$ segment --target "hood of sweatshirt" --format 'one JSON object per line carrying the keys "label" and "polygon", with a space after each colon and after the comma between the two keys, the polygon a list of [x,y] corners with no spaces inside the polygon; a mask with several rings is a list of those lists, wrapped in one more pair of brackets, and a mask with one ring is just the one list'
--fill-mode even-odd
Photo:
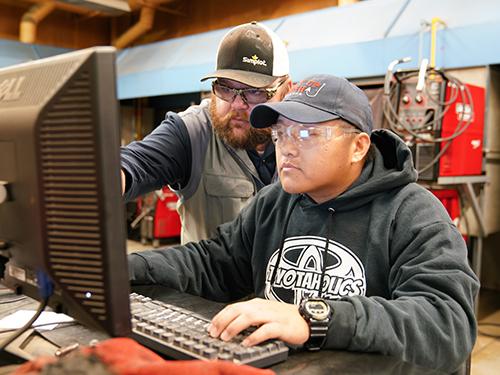
{"label": "hood of sweatshirt", "polygon": [[385,194],[389,190],[399,188],[417,180],[417,172],[413,164],[411,151],[403,141],[395,134],[385,129],[381,129],[373,132],[371,136],[371,142],[375,145],[373,157],[368,159],[359,177],[345,192],[333,199],[318,205],[311,199],[304,194],[300,203],[305,208],[309,206],[323,206],[327,209],[332,208],[336,211],[342,211],[355,209],[366,204],[374,199],[381,194]]}

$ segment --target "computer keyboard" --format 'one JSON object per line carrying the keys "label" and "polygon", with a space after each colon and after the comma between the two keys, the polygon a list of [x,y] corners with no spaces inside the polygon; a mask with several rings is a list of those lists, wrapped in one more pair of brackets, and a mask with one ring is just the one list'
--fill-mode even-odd
{"label": "computer keyboard", "polygon": [[255,346],[247,347],[241,345],[241,341],[251,333],[252,329],[247,330],[227,342],[211,337],[207,331],[209,320],[191,311],[137,294],[133,292],[130,296],[132,319],[132,338],[149,348],[169,357],[177,359],[225,360],[261,368],[270,366],[286,360],[288,356],[288,348],[283,342],[276,340],[270,340]]}

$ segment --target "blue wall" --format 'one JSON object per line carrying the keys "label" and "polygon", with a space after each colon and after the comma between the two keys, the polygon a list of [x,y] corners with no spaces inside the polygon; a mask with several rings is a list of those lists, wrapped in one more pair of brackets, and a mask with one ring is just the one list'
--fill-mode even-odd
{"label": "blue wall", "polygon": [[34,60],[59,54],[71,51],[71,49],[53,47],[28,44],[7,40],[0,40],[0,68]]}

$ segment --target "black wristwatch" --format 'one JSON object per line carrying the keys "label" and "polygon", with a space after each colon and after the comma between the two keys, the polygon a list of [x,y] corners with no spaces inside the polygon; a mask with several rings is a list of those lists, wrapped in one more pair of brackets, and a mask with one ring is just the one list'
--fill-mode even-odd
{"label": "black wristwatch", "polygon": [[309,339],[304,343],[304,347],[312,351],[321,349],[326,340],[329,323],[333,314],[333,312],[329,304],[324,299],[318,298],[306,298],[301,301],[299,308],[299,312],[309,325],[310,331]]}

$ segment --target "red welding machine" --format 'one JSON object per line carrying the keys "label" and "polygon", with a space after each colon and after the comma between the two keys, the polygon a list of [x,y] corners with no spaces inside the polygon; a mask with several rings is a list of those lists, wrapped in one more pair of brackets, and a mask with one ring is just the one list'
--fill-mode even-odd
{"label": "red welding machine", "polygon": [[[483,153],[484,125],[485,89],[474,85],[466,84],[472,97],[473,108],[468,104],[462,103],[458,100],[452,104],[450,108],[443,118],[441,128],[441,137],[448,137],[453,134],[460,120],[460,116],[464,116],[464,120],[468,120],[467,116],[471,116],[471,121],[465,132],[455,138],[446,151],[440,159],[439,168],[439,177],[450,176],[479,175],[482,173]],[[450,89],[447,90],[446,100],[450,101]]]}
{"label": "red welding machine", "polygon": [[159,190],[145,195],[137,199],[137,216],[131,224],[133,230],[140,222],[140,231],[141,243],[146,244],[151,241],[154,247],[158,247],[162,239],[168,239],[180,237],[181,227],[181,221],[176,209],[178,198],[175,193],[171,191],[167,186]]}

